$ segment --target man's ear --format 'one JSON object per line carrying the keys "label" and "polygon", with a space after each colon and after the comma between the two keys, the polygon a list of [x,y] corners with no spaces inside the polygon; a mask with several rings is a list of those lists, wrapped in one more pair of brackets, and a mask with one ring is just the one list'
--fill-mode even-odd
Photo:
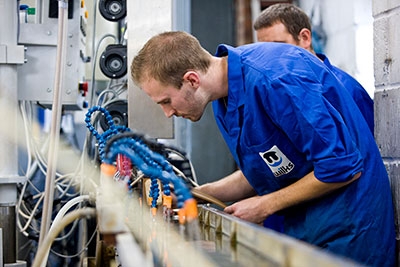
{"label": "man's ear", "polygon": [[189,82],[192,87],[197,88],[199,87],[200,79],[200,78],[197,72],[193,71],[188,71],[184,74],[183,79],[183,81],[185,81]]}
{"label": "man's ear", "polygon": [[309,29],[305,28],[303,28],[300,32],[298,36],[299,38],[299,45],[304,48],[308,50],[310,50],[312,46],[312,37],[311,32]]}

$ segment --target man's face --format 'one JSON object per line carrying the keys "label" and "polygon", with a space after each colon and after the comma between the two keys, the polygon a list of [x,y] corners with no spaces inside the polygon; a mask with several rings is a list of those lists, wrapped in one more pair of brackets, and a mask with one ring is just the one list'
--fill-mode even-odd
{"label": "man's face", "polygon": [[285,26],[285,25],[280,22],[277,22],[270,27],[262,28],[258,30],[257,31],[257,40],[260,42],[275,42],[286,43],[295,45],[299,45],[299,42],[295,40],[291,34],[290,34]]}
{"label": "man's face", "polygon": [[201,118],[205,108],[204,101],[196,95],[196,90],[191,85],[189,81],[183,81],[183,86],[179,89],[173,86],[169,85],[166,86],[154,79],[149,80],[144,82],[141,85],[142,90],[156,103],[160,105],[166,117],[170,117],[174,115],[178,117],[182,117],[189,120],[193,121],[197,121]]}

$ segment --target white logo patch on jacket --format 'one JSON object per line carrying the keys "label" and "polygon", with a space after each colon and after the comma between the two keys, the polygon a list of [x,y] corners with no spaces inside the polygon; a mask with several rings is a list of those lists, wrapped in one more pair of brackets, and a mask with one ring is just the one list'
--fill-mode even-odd
{"label": "white logo patch on jacket", "polygon": [[275,144],[270,150],[263,152],[259,152],[259,154],[264,161],[270,169],[276,178],[277,177],[286,174],[290,172],[294,169],[295,165],[285,156]]}

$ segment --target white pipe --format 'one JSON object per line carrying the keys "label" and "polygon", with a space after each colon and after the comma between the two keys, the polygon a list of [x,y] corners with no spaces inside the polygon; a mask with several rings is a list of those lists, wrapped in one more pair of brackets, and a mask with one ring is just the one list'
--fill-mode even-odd
{"label": "white pipe", "polygon": [[83,209],[76,210],[69,213],[64,217],[55,225],[50,230],[41,243],[38,248],[32,267],[39,267],[43,265],[47,262],[47,256],[54,240],[65,227],[77,219],[85,217],[91,217],[95,216],[96,212],[95,208],[85,208]]}
{"label": "white pipe", "polygon": [[83,195],[74,198],[68,201],[60,210],[57,214],[53,221],[51,225],[50,230],[56,226],[62,219],[64,216],[68,211],[71,208],[75,205],[82,202],[87,201],[90,199],[89,195]]}
{"label": "white pipe", "polygon": [[[51,225],[49,232],[52,231],[53,228],[58,227],[58,226],[63,218],[64,218],[64,216],[68,211],[71,208],[75,205],[79,203],[90,199],[88,195],[82,195],[70,200],[63,206],[57,214]],[[40,266],[45,267],[46,265],[46,261],[42,261],[42,265]],[[48,250],[45,256],[45,260],[46,259],[48,258],[49,250]]]}
{"label": "white pipe", "polygon": [[95,89],[95,78],[96,62],[97,52],[95,51],[96,47],[95,43],[96,37],[96,28],[97,20],[96,22],[97,8],[97,0],[94,0],[93,3],[93,23],[92,28],[93,26],[92,33],[92,61],[93,59],[92,68],[91,87],[91,95],[89,105],[89,107],[92,107],[94,103]]}
{"label": "white pipe", "polygon": [[52,120],[50,132],[50,143],[48,157],[48,166],[46,176],[45,193],[43,211],[41,225],[41,230],[39,238],[39,245],[42,243],[45,236],[48,232],[50,224],[53,206],[56,169],[59,143],[62,103],[62,91],[64,82],[64,78],[66,53],[67,28],[68,24],[68,3],[64,0],[63,1],[59,0],[58,24],[57,57],[55,72],[54,89],[52,112]]}

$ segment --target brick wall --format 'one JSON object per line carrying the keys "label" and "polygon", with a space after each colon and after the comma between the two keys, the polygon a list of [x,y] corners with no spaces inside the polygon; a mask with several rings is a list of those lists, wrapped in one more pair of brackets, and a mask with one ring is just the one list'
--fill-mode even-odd
{"label": "brick wall", "polygon": [[399,229],[400,221],[400,48],[400,26],[398,22],[400,18],[400,0],[373,0],[372,10],[374,19],[374,65],[375,87],[374,99],[375,107],[375,137],[388,171],[391,182],[395,206],[396,216],[396,223],[398,247],[400,233]]}

